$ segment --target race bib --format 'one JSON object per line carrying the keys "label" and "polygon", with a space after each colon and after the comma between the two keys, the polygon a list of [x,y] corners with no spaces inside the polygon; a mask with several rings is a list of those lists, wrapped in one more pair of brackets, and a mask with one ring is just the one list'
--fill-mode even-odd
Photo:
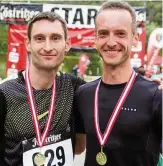
{"label": "race bib", "polygon": [[[37,144],[33,141],[35,138],[31,140],[29,140],[23,141],[23,146],[26,147],[28,147],[28,151],[27,149],[23,152],[23,166],[61,166],[72,166],[73,164],[73,157],[72,142],[70,138],[65,140],[62,140],[58,142],[54,141],[54,140],[49,144],[42,147],[39,147],[34,144]],[[45,159],[42,165],[37,164],[36,159],[39,153],[40,154],[45,157],[43,158]],[[56,142],[54,143],[52,143],[52,142]],[[26,148],[22,148],[24,149]]]}

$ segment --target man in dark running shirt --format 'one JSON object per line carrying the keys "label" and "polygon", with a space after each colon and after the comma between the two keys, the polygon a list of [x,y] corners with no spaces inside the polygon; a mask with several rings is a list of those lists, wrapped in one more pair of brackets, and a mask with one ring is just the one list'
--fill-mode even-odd
{"label": "man in dark running shirt", "polygon": [[74,92],[77,87],[85,82],[82,80],[69,74],[57,74],[57,70],[60,64],[63,62],[65,53],[70,49],[70,43],[67,34],[66,22],[57,14],[49,12],[42,12],[37,15],[29,22],[27,34],[28,36],[26,46],[27,46],[27,50],[30,54],[30,62],[25,71],[18,74],[18,78],[6,81],[0,85],[0,127],[1,125],[0,131],[1,135],[0,140],[0,166],[39,166],[43,165],[45,166],[50,165],[71,166],[73,162],[74,153],[79,154],[85,149],[85,135],[83,134],[76,135],[75,120],[80,124],[78,118],[72,110]]}
{"label": "man in dark running shirt", "polygon": [[101,78],[92,82],[87,83],[78,89],[75,98],[75,110],[83,120],[84,128],[79,127],[77,130],[82,133],[86,132],[86,153],[85,166],[97,166],[101,165],[110,166],[157,166],[161,141],[162,123],[162,93],[158,88],[158,84],[147,80],[134,72],[131,66],[130,59],[131,49],[132,45],[136,45],[138,38],[136,31],[136,16],[134,11],[128,3],[124,2],[107,2],[103,4],[96,17],[95,23],[96,39],[96,45],[103,62],[103,73]]}

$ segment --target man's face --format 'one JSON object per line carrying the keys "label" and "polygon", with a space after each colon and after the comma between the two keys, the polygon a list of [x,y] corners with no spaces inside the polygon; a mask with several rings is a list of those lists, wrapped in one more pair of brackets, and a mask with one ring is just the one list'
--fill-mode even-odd
{"label": "man's face", "polygon": [[39,20],[41,21],[36,21],[33,25],[31,32],[31,40],[27,39],[27,51],[31,52],[30,53],[31,62],[36,68],[41,69],[50,70],[57,69],[59,65],[63,62],[64,58],[64,54],[69,50],[70,46],[70,44],[68,40],[65,41],[64,31],[61,23],[57,20],[53,21],[53,22],[46,20]]}
{"label": "man's face", "polygon": [[129,12],[125,10],[104,10],[97,16],[96,23],[96,42],[97,48],[103,60],[104,64],[104,65],[111,66],[117,66],[129,60],[132,45],[135,45],[137,41],[137,36],[133,35],[132,28],[132,20],[131,16]]}

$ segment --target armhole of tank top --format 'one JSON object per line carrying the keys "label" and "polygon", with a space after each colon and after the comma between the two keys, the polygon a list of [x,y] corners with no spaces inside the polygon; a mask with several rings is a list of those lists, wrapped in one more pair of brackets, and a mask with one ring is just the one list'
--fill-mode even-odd
{"label": "armhole of tank top", "polygon": [[4,95],[2,91],[1,89],[0,93],[4,96],[2,98],[4,99],[0,101],[2,102],[6,102],[3,104],[5,105],[4,108],[6,109],[2,109],[1,116],[0,117],[0,121],[1,121],[3,125],[0,125],[0,129],[1,133],[0,133],[2,140],[1,138],[0,145],[0,156],[1,154],[0,159],[0,165],[2,165],[3,166],[4,162],[4,144],[5,140],[4,135],[4,130],[5,120],[7,112],[6,100]]}
{"label": "armhole of tank top", "polygon": [[[5,117],[6,119],[7,109],[6,100],[4,95],[2,91],[0,93],[4,96],[2,97],[3,99],[4,100],[0,99],[2,103],[3,101],[4,103],[4,109],[2,109],[1,116],[0,117],[0,121],[3,122],[3,126],[2,124],[0,127],[2,127],[0,131],[4,131]],[[0,135],[2,134],[4,133],[0,133]]]}

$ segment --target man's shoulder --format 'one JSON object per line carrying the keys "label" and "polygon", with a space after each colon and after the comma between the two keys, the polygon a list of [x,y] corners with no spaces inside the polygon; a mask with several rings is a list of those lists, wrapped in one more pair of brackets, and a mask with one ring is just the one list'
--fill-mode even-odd
{"label": "man's shoulder", "polygon": [[16,75],[14,75],[10,76],[3,80],[4,81],[0,84],[0,88],[1,92],[2,93],[6,96],[10,95],[8,94],[13,94],[14,96],[15,92],[22,92],[22,86],[24,89],[24,85],[25,85],[22,81],[22,79],[19,75],[19,74]]}
{"label": "man's shoulder", "polygon": [[14,80],[17,78],[18,78],[18,74],[12,74],[14,75],[9,75],[11,76],[7,77],[0,82],[0,84],[6,83],[6,82]]}
{"label": "man's shoulder", "polygon": [[156,92],[157,90],[160,94],[161,92],[162,91],[158,89],[158,87],[160,84],[156,82],[152,81],[149,79],[139,75],[138,76],[136,84],[139,89],[140,92],[141,88],[144,92],[153,94],[153,96]]}
{"label": "man's shoulder", "polygon": [[158,87],[159,83],[152,81],[149,79],[140,75],[138,75],[137,80],[137,82],[141,85],[146,87],[147,88],[154,87]]}
{"label": "man's shoulder", "polygon": [[74,75],[70,73],[66,73],[58,72],[57,74],[60,78],[61,79],[65,81],[71,81],[72,84],[75,88],[86,83],[86,81],[79,77],[75,76]]}
{"label": "man's shoulder", "polygon": [[2,87],[7,87],[14,84],[14,82],[16,82],[17,77],[18,79],[18,74],[13,74],[15,75],[12,75],[2,80],[0,84],[0,89],[4,88]]}
{"label": "man's shoulder", "polygon": [[100,80],[100,78],[97,79],[93,81],[88,82],[85,84],[80,86],[78,90],[80,92],[84,92],[88,91],[93,90],[97,87],[98,83]]}
{"label": "man's shoulder", "polygon": [[57,76],[61,76],[59,77],[67,79],[72,79],[77,80],[79,77],[73,75],[73,74],[65,72],[66,73],[61,72],[57,72]]}

